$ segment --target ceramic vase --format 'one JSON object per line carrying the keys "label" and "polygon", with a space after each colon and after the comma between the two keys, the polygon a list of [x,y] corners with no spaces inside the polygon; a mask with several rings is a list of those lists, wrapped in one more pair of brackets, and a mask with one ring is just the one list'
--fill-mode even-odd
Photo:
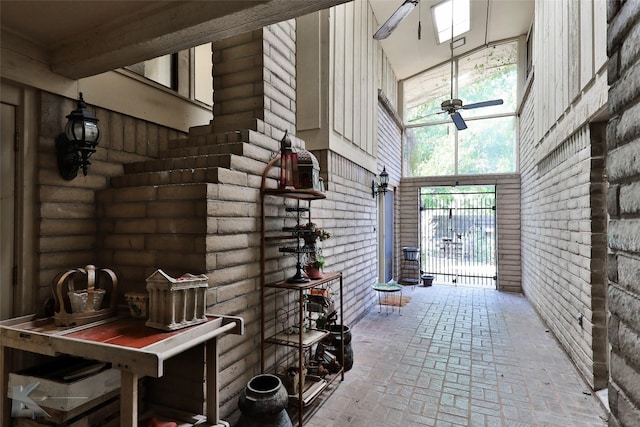
{"label": "ceramic vase", "polygon": [[[354,355],[351,343],[352,339],[352,335],[349,327],[342,325],[333,325],[329,327],[329,331],[331,334],[331,350],[336,356],[336,357],[343,367],[345,372],[350,370],[353,366],[354,360]],[[343,331],[344,341],[344,360],[342,360],[342,356],[340,351],[341,341],[341,330]]]}
{"label": "ceramic vase", "polygon": [[277,376],[269,374],[261,374],[254,377],[250,380],[239,398],[238,405],[241,415],[238,427],[292,427],[292,423],[285,409],[288,404],[288,395],[281,381]]}

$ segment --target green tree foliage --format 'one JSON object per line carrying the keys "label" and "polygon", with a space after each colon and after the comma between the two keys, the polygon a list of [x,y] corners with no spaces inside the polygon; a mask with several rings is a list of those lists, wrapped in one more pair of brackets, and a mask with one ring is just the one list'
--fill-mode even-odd
{"label": "green tree foliage", "polygon": [[[455,78],[459,86],[458,96],[467,105],[472,103],[499,98],[505,100],[503,105],[461,111],[469,129],[457,131],[446,114],[436,114],[440,109],[440,103],[449,98],[449,94],[444,92],[443,87],[446,64],[436,71],[428,71],[427,77],[421,77],[420,87],[428,87],[429,77],[436,88],[427,92],[422,100],[414,93],[412,102],[415,106],[408,109],[409,125],[412,121],[427,124],[417,127],[409,127],[406,134],[405,155],[411,176],[426,176],[462,174],[504,173],[515,171],[516,123],[515,117],[517,77],[517,44],[513,42],[488,48],[457,60],[459,77]],[[497,114],[510,114],[506,117],[492,118],[486,117]]]}

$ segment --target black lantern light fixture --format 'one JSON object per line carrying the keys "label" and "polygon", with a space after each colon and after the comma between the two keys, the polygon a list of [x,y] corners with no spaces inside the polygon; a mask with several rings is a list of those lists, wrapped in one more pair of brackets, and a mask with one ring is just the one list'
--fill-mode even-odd
{"label": "black lantern light fixture", "polygon": [[383,167],[383,171],[379,174],[380,179],[380,183],[376,183],[375,180],[372,180],[372,196],[374,199],[377,194],[385,194],[387,191],[389,180],[389,176],[386,171],[386,167]]}
{"label": "black lantern light fixture", "polygon": [[79,169],[82,168],[83,173],[86,177],[88,171],[88,167],[91,163],[89,158],[96,150],[100,137],[100,130],[97,123],[98,121],[94,113],[90,111],[84,101],[82,93],[80,93],[76,109],[66,116],[68,120],[65,128],[65,132],[59,135],[56,139],[56,144],[58,168],[61,176],[66,180],[71,180],[76,177]]}

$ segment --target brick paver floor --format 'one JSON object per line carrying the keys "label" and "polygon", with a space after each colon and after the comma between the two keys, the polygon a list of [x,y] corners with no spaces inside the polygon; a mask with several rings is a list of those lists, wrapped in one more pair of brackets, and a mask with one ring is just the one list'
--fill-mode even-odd
{"label": "brick paver floor", "polygon": [[322,396],[323,402],[306,424],[311,427],[474,426],[549,426],[568,427],[606,426],[607,415],[568,357],[523,296],[479,288],[436,286],[407,288],[404,294],[411,297],[411,301],[398,313],[379,313],[376,307],[352,327],[354,358],[354,368],[345,374],[345,381]]}

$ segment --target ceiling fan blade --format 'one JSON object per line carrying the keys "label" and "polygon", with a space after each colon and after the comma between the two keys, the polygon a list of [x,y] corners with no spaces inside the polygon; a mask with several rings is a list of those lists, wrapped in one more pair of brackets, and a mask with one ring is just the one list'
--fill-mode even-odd
{"label": "ceiling fan blade", "polygon": [[503,100],[501,99],[498,99],[494,100],[486,101],[465,105],[461,107],[464,109],[471,109],[478,108],[503,104]]}
{"label": "ceiling fan blade", "polygon": [[420,0],[405,0],[402,4],[387,20],[376,32],[373,36],[374,39],[379,40],[387,38],[415,7],[418,4]]}
{"label": "ceiling fan blade", "polygon": [[467,126],[464,120],[461,115],[457,112],[453,112],[455,113],[450,114],[450,116],[453,122],[458,130],[463,130],[467,128]]}

